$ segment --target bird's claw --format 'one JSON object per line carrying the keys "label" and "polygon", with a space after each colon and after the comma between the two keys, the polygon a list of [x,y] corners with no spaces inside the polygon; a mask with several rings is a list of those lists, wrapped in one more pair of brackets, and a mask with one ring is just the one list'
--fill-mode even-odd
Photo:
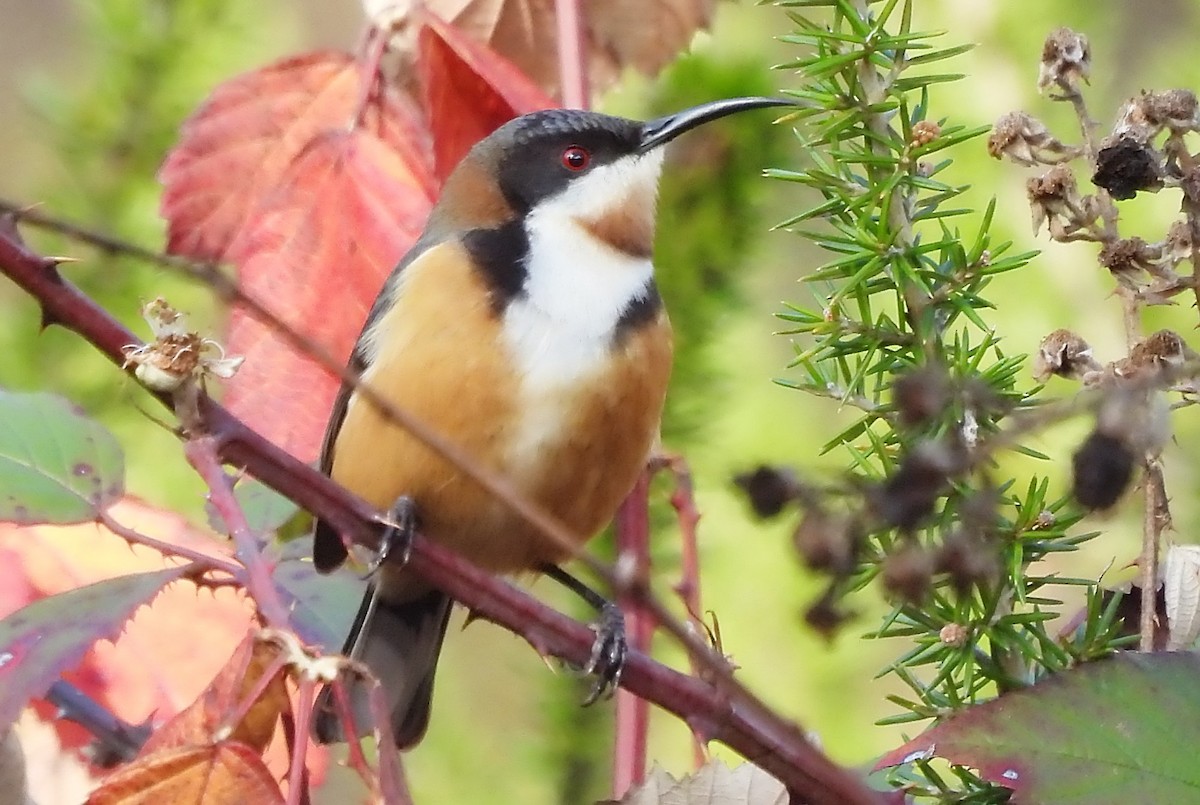
{"label": "bird's claw", "polygon": [[618,687],[625,662],[628,648],[626,638],[624,617],[621,611],[615,604],[607,603],[601,608],[599,620],[593,627],[596,634],[586,672],[596,676],[595,683],[582,706],[588,706],[602,698],[610,698]]}
{"label": "bird's claw", "polygon": [[383,565],[394,554],[398,555],[396,561],[399,567],[403,567],[410,559],[413,541],[417,528],[417,513],[415,503],[410,496],[401,496],[392,506],[385,521],[386,527],[380,536],[379,545],[375,554],[367,564],[364,578],[370,578],[376,574]]}

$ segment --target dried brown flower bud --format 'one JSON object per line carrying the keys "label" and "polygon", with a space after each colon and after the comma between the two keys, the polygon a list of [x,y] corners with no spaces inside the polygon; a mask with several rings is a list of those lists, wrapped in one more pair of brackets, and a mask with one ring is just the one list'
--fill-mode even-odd
{"label": "dried brown flower bud", "polygon": [[899,548],[885,558],[882,573],[882,582],[885,590],[893,596],[907,602],[918,604],[924,600],[930,589],[934,567],[933,558],[920,544],[912,543]]}
{"label": "dried brown flower bud", "polygon": [[970,630],[968,627],[954,623],[950,623],[943,626],[939,632],[939,639],[942,643],[956,648],[965,646],[970,637]]}
{"label": "dried brown flower bud", "polygon": [[1108,191],[1113,198],[1121,200],[1134,198],[1139,191],[1157,192],[1163,185],[1161,171],[1162,157],[1154,148],[1131,137],[1106,138],[1097,154],[1096,169],[1092,178],[1094,184]]}
{"label": "dried brown flower bud", "polygon": [[1046,530],[1053,527],[1057,523],[1057,518],[1054,512],[1048,509],[1042,509],[1038,514],[1032,525],[1030,530]]}
{"label": "dried brown flower bud", "polygon": [[994,547],[977,535],[960,530],[949,534],[937,551],[935,558],[935,570],[948,575],[955,590],[961,595],[966,594],[973,586],[989,580],[999,571]]}
{"label": "dried brown flower bud", "polygon": [[1080,196],[1073,172],[1066,165],[1056,165],[1040,176],[1031,178],[1026,183],[1027,196],[1031,207],[1033,228],[1035,234],[1039,231],[1043,222],[1047,222],[1051,235],[1060,238],[1073,231],[1086,227],[1095,216],[1086,200]]}
{"label": "dried brown flower bud", "polygon": [[136,377],[149,389],[159,392],[176,392],[188,383],[204,380],[208,375],[229,379],[238,369],[244,360],[240,357],[228,358],[220,344],[188,329],[186,317],[160,297],[143,306],[142,313],[156,339],[148,344],[124,346],[125,366],[133,366]]}
{"label": "dried brown flower bud", "polygon": [[826,638],[831,637],[849,617],[847,613],[837,607],[834,590],[831,588],[805,612],[805,620],[809,626]]}
{"label": "dried brown flower bud", "polygon": [[1183,193],[1183,210],[1194,215],[1200,210],[1200,167],[1194,167],[1185,171],[1180,179],[1180,188]]}
{"label": "dried brown flower bud", "polygon": [[1022,111],[1015,111],[1004,115],[996,121],[987,143],[988,152],[993,158],[1000,159],[1005,156],[1022,165],[1053,164],[1070,160],[1079,155],[1079,149],[1065,144],[1052,135],[1041,121]]}
{"label": "dried brown flower bud", "polygon": [[941,127],[936,121],[922,120],[913,124],[911,135],[911,147],[918,147],[926,145],[934,141],[941,134]]}
{"label": "dried brown flower bud", "polygon": [[1080,504],[1089,509],[1108,509],[1116,503],[1127,488],[1132,477],[1135,459],[1133,451],[1119,439],[1096,430],[1091,433],[1073,457],[1073,495]]}
{"label": "dried brown flower bud", "polygon": [[1144,144],[1148,143],[1165,128],[1177,136],[1197,129],[1198,102],[1195,94],[1189,90],[1178,89],[1159,92],[1144,92],[1136,98],[1129,99],[1122,107],[1113,130],[1114,139],[1128,137]]}
{"label": "dried brown flower bud", "polygon": [[942,412],[951,401],[949,382],[944,372],[931,367],[926,367],[909,372],[896,380],[892,387],[892,401],[902,424],[910,426],[927,422]]}
{"label": "dried brown flower bud", "polygon": [[801,490],[793,472],[789,468],[761,465],[751,472],[740,474],[734,477],[734,483],[744,491],[756,515],[762,518],[769,518],[778,515],[783,508],[798,497]]}
{"label": "dried brown flower bud", "polygon": [[940,442],[924,442],[916,446],[903,457],[898,468],[886,481],[868,492],[867,498],[873,513],[888,525],[906,531],[911,531],[932,512],[950,476],[961,468],[964,457],[959,449]]}
{"label": "dried brown flower bud", "polygon": [[1190,221],[1181,218],[1173,223],[1162,246],[1163,256],[1173,267],[1184,261],[1191,260],[1195,241]]}
{"label": "dried brown flower bud", "polygon": [[1149,367],[1157,370],[1169,366],[1178,366],[1194,354],[1179,334],[1167,329],[1163,329],[1149,336],[1134,346],[1129,355],[1129,362],[1136,367]]}
{"label": "dried brown flower bud", "polygon": [[827,571],[839,576],[849,574],[853,569],[859,538],[856,525],[846,516],[832,514],[816,507],[807,510],[793,534],[793,544],[808,568],[817,571]]}
{"label": "dried brown flower bud", "polygon": [[1104,244],[1098,256],[1098,260],[1103,267],[1108,268],[1118,282],[1131,290],[1140,290],[1139,275],[1143,272],[1160,277],[1167,268],[1158,264],[1162,256],[1162,246],[1149,244],[1139,237],[1133,237],[1114,241]]}
{"label": "dried brown flower bud", "polygon": [[1054,375],[1080,380],[1087,372],[1102,371],[1102,366],[1094,359],[1090,345],[1078,335],[1066,329],[1059,329],[1049,334],[1042,340],[1034,360],[1034,376],[1040,383]]}
{"label": "dried brown flower bud", "polygon": [[1175,89],[1150,93],[1146,95],[1148,109],[1154,120],[1171,129],[1173,133],[1181,133],[1195,130],[1200,105],[1194,92],[1186,89]]}
{"label": "dried brown flower bud", "polygon": [[1079,94],[1081,81],[1087,83],[1090,74],[1091,58],[1090,44],[1085,36],[1063,26],[1050,33],[1044,42],[1037,85],[1040,92],[1053,85],[1058,87],[1069,97]]}

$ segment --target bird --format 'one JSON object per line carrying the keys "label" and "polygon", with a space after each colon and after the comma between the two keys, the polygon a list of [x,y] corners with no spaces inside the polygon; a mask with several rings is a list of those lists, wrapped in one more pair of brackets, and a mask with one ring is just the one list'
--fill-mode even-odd
{"label": "bird", "polygon": [[[474,145],[449,175],[423,231],[386,280],[367,317],[349,361],[360,382],[440,432],[566,526],[582,543],[602,530],[637,480],[657,443],[672,360],[672,330],[654,279],[653,257],[658,183],[667,144],[690,129],[737,112],[793,103],[779,98],[747,97],[714,101],[644,122],[583,110],[553,108],[516,117]],[[602,611],[596,649],[600,678],[591,698],[617,679],[624,654],[623,621],[614,606],[558,567],[571,553],[532,527],[472,480],[399,426],[349,384],[343,384],[331,410],[319,463],[323,473],[381,510],[397,525],[383,541],[417,531],[494,574],[544,573],[561,581]],[[379,561],[342,652],[365,665],[384,687],[396,747],[406,750],[419,742],[429,724],[434,676],[451,609],[451,599],[396,561]],[[328,523],[317,521],[312,537],[316,571],[330,573],[347,559],[347,545]],[[324,744],[348,739],[327,686],[317,699],[313,735]],[[348,681],[355,727],[369,725],[366,681]]]}

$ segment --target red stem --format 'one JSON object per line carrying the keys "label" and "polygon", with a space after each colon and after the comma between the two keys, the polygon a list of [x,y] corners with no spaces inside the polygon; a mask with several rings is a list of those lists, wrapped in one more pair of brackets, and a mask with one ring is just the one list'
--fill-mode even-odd
{"label": "red stem", "polygon": [[107,511],[101,511],[97,517],[97,523],[133,545],[140,545],[156,551],[165,556],[187,560],[197,565],[224,572],[243,584],[245,583],[245,568],[237,564],[185,546],[176,545],[141,533],[120,523]]}
{"label": "red stem", "polygon": [[[721,680],[722,689],[657,664],[639,652],[629,654],[621,686],[675,714],[708,739],[723,742],[776,777],[812,805],[853,805],[884,802],[882,795],[867,788],[857,775],[836,765],[806,740],[800,729],[774,712],[730,678]],[[440,546],[418,537],[414,542],[410,568],[478,614],[527,639],[544,654],[560,657],[581,666],[589,659],[594,635],[590,628],[551,609]],[[371,506],[260,436],[209,397],[200,397],[199,412],[221,460],[243,468],[365,547],[376,546],[378,538],[378,513]],[[123,347],[139,340],[84,294],[61,278],[53,261],[33,254],[0,226],[0,270],[41,303],[44,323],[58,323],[82,335],[119,367],[124,363]],[[690,651],[706,650],[694,640],[684,640]],[[648,609],[655,606],[653,599],[638,598]],[[172,400],[160,395],[159,399],[170,408]]]}
{"label": "red stem", "polygon": [[[612,788],[613,799],[620,800],[629,789],[643,782],[646,773],[649,713],[649,702],[622,689],[616,695],[614,760]],[[649,469],[640,475],[634,487],[619,508],[615,520],[615,531],[618,554],[618,567],[632,567],[637,577],[644,579],[650,576],[651,560],[649,550],[649,484],[651,473]],[[617,599],[625,616],[629,647],[643,654],[648,654],[656,623],[652,615],[635,600],[622,596]]]}
{"label": "red stem", "polygon": [[[699,511],[695,503],[694,490],[690,468],[683,456],[671,456],[665,459],[665,465],[671,472],[675,483],[670,502],[676,513],[680,529],[681,547],[681,578],[675,589],[683,601],[692,625],[698,634],[705,634],[706,628],[702,616],[697,528],[700,518]],[[702,736],[696,735],[694,746],[694,762],[698,769],[708,760]],[[694,660],[689,657],[693,674],[697,674],[700,670]]]}
{"label": "red stem", "polygon": [[555,6],[560,79],[560,93],[563,107],[585,109],[590,108],[590,97],[585,33],[579,0],[556,0]]}
{"label": "red stem", "polygon": [[271,571],[250,529],[241,506],[234,495],[231,479],[223,468],[218,452],[218,441],[212,436],[205,435],[192,438],[184,446],[185,456],[207,484],[211,503],[226,525],[234,541],[237,558],[246,566],[246,588],[268,626],[284,631],[290,631],[290,619],[272,579]]}
{"label": "red stem", "polygon": [[[362,750],[361,742],[357,737],[363,732],[356,721],[355,712],[350,700],[344,677],[340,677],[331,684],[336,711],[347,739],[348,751],[348,764],[354,769],[375,798],[380,798],[377,775],[372,774],[369,763]],[[307,709],[311,710],[313,701],[301,698],[301,704],[307,703]]]}
{"label": "red stem", "polygon": [[390,709],[381,685],[374,683],[369,690],[369,708],[375,725],[378,762],[378,776],[380,792],[383,802],[393,805],[413,805],[413,801],[391,728],[391,716]]}
{"label": "red stem", "polygon": [[[288,709],[281,714],[281,718],[288,756],[290,760],[288,779],[289,788],[285,805],[308,805],[310,801],[306,757],[308,745],[307,733],[308,711],[302,710],[298,711],[296,716]],[[307,680],[310,698],[314,682]],[[300,686],[301,702],[303,698],[305,681]],[[304,733],[298,732],[298,726],[304,729]]]}

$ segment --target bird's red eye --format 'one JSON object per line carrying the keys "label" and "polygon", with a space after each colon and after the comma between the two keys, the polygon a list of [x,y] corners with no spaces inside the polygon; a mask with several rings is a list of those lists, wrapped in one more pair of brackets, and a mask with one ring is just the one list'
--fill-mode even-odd
{"label": "bird's red eye", "polygon": [[579,146],[572,145],[564,150],[562,157],[562,164],[571,171],[582,171],[587,167],[590,161],[590,155],[587,150]]}

